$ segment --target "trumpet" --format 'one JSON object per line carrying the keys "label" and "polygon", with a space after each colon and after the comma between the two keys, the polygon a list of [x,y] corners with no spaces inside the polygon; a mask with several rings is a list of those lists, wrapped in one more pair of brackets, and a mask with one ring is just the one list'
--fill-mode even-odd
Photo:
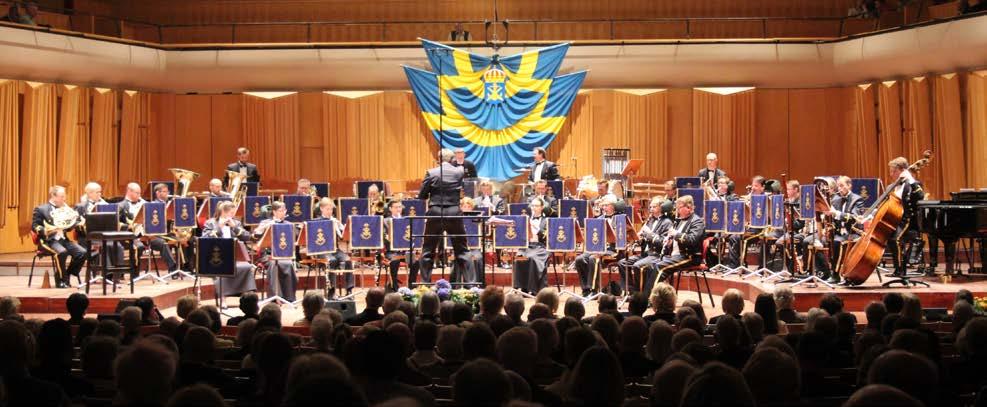
{"label": "trumpet", "polygon": [[378,197],[370,202],[370,209],[371,213],[378,215],[383,215],[385,209],[386,203],[382,196],[378,196]]}

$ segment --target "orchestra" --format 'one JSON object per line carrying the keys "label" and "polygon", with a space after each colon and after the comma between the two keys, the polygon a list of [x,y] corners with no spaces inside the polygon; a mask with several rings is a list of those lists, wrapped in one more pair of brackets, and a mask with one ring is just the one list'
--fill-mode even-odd
{"label": "orchestra", "polygon": [[[401,234],[407,241],[411,230],[391,230],[392,220],[405,218],[404,193],[387,194],[374,181],[366,188],[366,215],[378,215],[386,219],[382,224],[383,248],[370,255],[389,270],[388,291],[432,282],[432,270],[437,258],[453,258],[451,280],[460,287],[483,286],[488,282],[485,267],[504,267],[504,256],[519,255],[527,261],[515,269],[515,286],[529,294],[548,286],[549,237],[548,218],[576,215],[559,213],[562,199],[584,199],[591,211],[585,216],[606,219],[609,226],[604,252],[589,252],[579,244],[567,268],[576,270],[581,297],[591,300],[597,292],[615,289],[602,284],[600,264],[614,264],[619,273],[619,290],[627,293],[650,292],[657,282],[668,280],[681,269],[695,266],[702,257],[711,266],[724,248],[722,264],[729,270],[743,267],[750,246],[763,237],[762,259],[774,252],[783,256],[783,267],[795,276],[814,273],[830,284],[854,284],[841,278],[847,253],[863,235],[873,215],[866,210],[865,197],[855,193],[855,181],[846,176],[816,178],[816,200],[804,201],[798,179],[780,182],[757,175],[752,177],[745,196],[738,196],[735,183],[719,165],[718,156],[712,152],[706,155],[706,166],[697,171],[705,201],[745,202],[750,219],[751,196],[778,193],[784,188],[783,202],[784,226],[752,227],[748,218],[740,233],[706,233],[707,214],[699,213],[692,194],[679,195],[675,179],[654,186],[659,192],[638,198],[625,190],[625,179],[598,180],[588,175],[575,191],[550,191],[549,181],[560,180],[557,164],[547,160],[544,148],[534,148],[528,175],[530,195],[515,199],[526,203],[529,229],[527,246],[516,250],[498,249],[486,243],[468,248],[464,223],[474,221],[460,215],[495,217],[508,214],[510,183],[498,194],[492,181],[480,177],[474,196],[464,194],[464,179],[476,177],[476,167],[462,149],[438,151],[439,165],[428,170],[417,194],[427,209],[420,259],[414,259],[417,248],[397,249],[390,242]],[[237,240],[251,249],[254,259],[236,259],[231,275],[217,280],[219,297],[257,290],[253,272],[256,263],[266,271],[268,294],[293,303],[298,282],[296,262],[307,253],[297,249],[293,259],[271,257],[271,248],[258,245],[273,224],[290,223],[298,240],[303,222],[289,222],[285,203],[273,199],[263,210],[253,209],[260,222],[247,225],[241,205],[243,182],[260,182],[257,165],[249,162],[249,149],[241,148],[223,178],[209,179],[206,192],[190,194],[177,175],[188,170],[174,169],[180,193],[173,195],[165,182],[152,185],[151,201],[171,206],[174,197],[195,196],[203,206],[210,198],[230,198],[219,202],[194,236]],[[128,182],[122,198],[105,200],[100,183],[89,182],[75,207],[66,204],[65,187],[51,186],[48,201],[34,208],[32,228],[40,248],[57,255],[56,286],[68,287],[68,276],[78,275],[88,257],[85,218],[101,205],[115,205],[120,229],[134,232],[135,238],[128,243],[109,242],[106,247],[114,264],[125,264],[125,245],[133,248],[138,259],[147,247],[157,252],[171,273],[196,258],[195,245],[181,239],[173,215],[169,216],[167,233],[145,235],[139,215],[145,203],[139,182]],[[341,221],[334,198],[318,197],[310,179],[297,179],[295,194],[313,197],[313,219],[333,220],[336,243],[334,251],[309,256],[329,260],[325,278],[336,292],[339,276],[348,297],[355,287],[354,267],[362,267],[368,248],[350,256],[347,222]],[[887,246],[897,275],[904,275],[910,258],[902,247],[917,240],[918,202],[926,196],[904,156],[889,161],[889,175],[898,181],[890,192],[902,201],[903,216]],[[625,222],[636,231],[635,240],[620,248],[610,239],[609,230],[617,231],[617,216],[625,216],[625,207],[647,213],[643,221],[627,215]],[[800,215],[807,204],[815,207],[815,215],[807,218]],[[409,277],[402,283],[398,271],[405,266]],[[481,232],[491,234],[491,226]]]}

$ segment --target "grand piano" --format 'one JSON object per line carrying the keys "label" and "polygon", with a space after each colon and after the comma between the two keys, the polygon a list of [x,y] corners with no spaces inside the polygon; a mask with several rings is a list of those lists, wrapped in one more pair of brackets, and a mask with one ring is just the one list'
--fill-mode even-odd
{"label": "grand piano", "polygon": [[[956,245],[959,240],[969,238],[979,243],[979,251],[981,262],[986,259],[984,241],[987,236],[987,188],[978,190],[964,190],[950,193],[952,199],[939,201],[931,200],[918,201],[918,227],[921,232],[927,234],[929,238],[930,258],[930,268],[934,271],[938,263],[938,246],[936,239],[943,240],[945,251],[946,274],[952,275],[956,262]],[[971,272],[974,269],[970,258]],[[969,248],[972,251],[976,243]]]}

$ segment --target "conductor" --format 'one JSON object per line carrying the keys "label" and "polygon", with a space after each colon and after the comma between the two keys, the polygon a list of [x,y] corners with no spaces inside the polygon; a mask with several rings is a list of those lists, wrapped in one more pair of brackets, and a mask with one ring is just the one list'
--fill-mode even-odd
{"label": "conductor", "polygon": [[[430,218],[426,222],[422,256],[420,260],[420,270],[423,282],[431,282],[431,273],[437,248],[442,232],[455,237],[451,237],[454,253],[454,259],[458,259],[466,250],[465,230],[461,218],[454,217],[461,215],[459,202],[463,186],[464,168],[452,164],[454,153],[448,149],[440,149],[439,154],[440,165],[427,171],[417,199],[428,199],[429,205],[426,215],[431,217],[450,216],[454,218]],[[409,281],[409,287],[416,282]]]}

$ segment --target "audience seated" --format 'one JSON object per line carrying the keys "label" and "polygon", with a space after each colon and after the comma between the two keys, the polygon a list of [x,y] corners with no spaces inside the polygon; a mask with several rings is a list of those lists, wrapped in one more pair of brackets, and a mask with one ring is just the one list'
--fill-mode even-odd
{"label": "audience seated", "polygon": [[76,326],[80,324],[84,318],[89,305],[89,298],[83,293],[71,293],[65,302],[66,308],[70,317],[68,321],[70,324]]}
{"label": "audience seated", "polygon": [[677,301],[677,297],[674,288],[666,283],[657,283],[651,291],[650,302],[654,313],[645,317],[648,322],[653,322],[657,320],[663,320],[670,324],[675,324],[675,309]]}
{"label": "audience seated", "polygon": [[241,322],[247,319],[259,319],[259,308],[258,304],[259,300],[258,295],[254,291],[241,294],[239,301],[239,308],[244,315],[232,317],[227,321],[227,326],[239,326]]}
{"label": "audience seated", "polygon": [[799,313],[794,309],[794,294],[790,288],[786,287],[780,287],[775,289],[774,293],[774,299],[777,307],[778,319],[788,324],[805,323],[805,317]]}
{"label": "audience seated", "polygon": [[721,300],[721,307],[723,314],[714,317],[709,320],[709,324],[716,325],[719,320],[725,317],[733,317],[739,321],[745,305],[743,293],[739,290],[732,288],[725,291]]}

